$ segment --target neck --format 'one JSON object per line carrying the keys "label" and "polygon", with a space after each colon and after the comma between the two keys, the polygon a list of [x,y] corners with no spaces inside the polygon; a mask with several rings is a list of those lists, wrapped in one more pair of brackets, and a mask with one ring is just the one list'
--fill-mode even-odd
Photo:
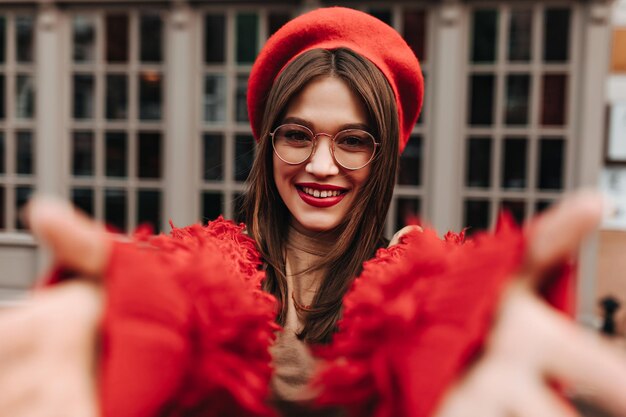
{"label": "neck", "polygon": [[288,233],[287,245],[288,249],[300,251],[319,257],[323,256],[328,253],[329,248],[332,247],[338,238],[341,232],[338,227],[329,231],[312,231],[304,228],[299,224],[291,220]]}

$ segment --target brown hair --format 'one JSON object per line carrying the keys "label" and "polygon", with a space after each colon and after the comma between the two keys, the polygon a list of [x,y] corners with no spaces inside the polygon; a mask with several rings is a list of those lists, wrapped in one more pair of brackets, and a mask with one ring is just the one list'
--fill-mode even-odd
{"label": "brown hair", "polygon": [[285,276],[285,246],[288,230],[289,212],[278,193],[273,176],[273,151],[269,134],[280,122],[290,101],[308,83],[316,78],[329,76],[341,78],[361,99],[367,109],[374,136],[380,144],[376,156],[372,162],[371,173],[354,203],[350,215],[338,226],[342,232],[317,269],[328,270],[309,309],[300,309],[304,322],[304,327],[298,337],[312,343],[325,343],[331,340],[341,313],[342,300],[352,281],[361,271],[363,262],[372,257],[382,241],[385,221],[392,195],[398,163],[398,149],[399,127],[397,109],[393,92],[385,77],[374,64],[346,47],[332,50],[314,49],[301,54],[288,64],[275,81],[267,98],[257,155],[251,171],[243,206],[249,234],[256,242],[266,264],[266,278],[263,285],[265,290],[275,296],[279,301],[278,323],[284,325],[287,312],[287,284]]}

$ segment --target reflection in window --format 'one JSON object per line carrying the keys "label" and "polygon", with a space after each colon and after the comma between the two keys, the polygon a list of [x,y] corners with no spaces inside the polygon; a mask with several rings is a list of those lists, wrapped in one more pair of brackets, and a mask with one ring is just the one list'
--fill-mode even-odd
{"label": "reflection in window", "polygon": [[76,119],[91,119],[94,114],[94,80],[92,75],[82,74],[75,74],[73,82],[73,117]]}
{"label": "reflection in window", "polygon": [[34,113],[34,92],[33,77],[29,75],[17,75],[16,96],[16,117],[22,119],[29,119],[33,117]]}
{"label": "reflection in window", "polygon": [[424,10],[405,10],[403,13],[403,31],[402,35],[417,57],[423,63],[426,59],[426,15]]}
{"label": "reflection in window", "polygon": [[210,74],[205,76],[204,101],[204,120],[207,122],[223,122],[226,118],[226,79],[224,75],[218,74]]}
{"label": "reflection in window", "polygon": [[121,119],[126,119],[127,117],[128,98],[127,94],[127,79],[126,75],[120,74],[108,74],[106,78],[106,118],[110,120]]}
{"label": "reflection in window", "polygon": [[403,185],[412,185],[417,186],[421,185],[421,177],[423,156],[422,153],[422,140],[421,136],[413,136],[406,145],[405,149],[400,158],[399,167],[398,184]]}
{"label": "reflection in window", "polygon": [[248,75],[237,75],[236,94],[236,110],[235,108],[236,115],[235,120],[238,122],[248,122],[247,106],[246,95],[247,97]]}
{"label": "reflection in window", "polygon": [[106,42],[105,46],[106,50],[106,60],[110,63],[124,63],[128,62],[129,30],[129,20],[127,14],[112,14],[106,16]]}
{"label": "reflection in window", "polygon": [[222,14],[209,14],[205,16],[204,23],[204,55],[205,63],[210,64],[223,63],[225,60],[225,44],[226,40],[225,23],[225,16]]}
{"label": "reflection in window", "polygon": [[526,210],[526,205],[524,201],[520,200],[503,200],[500,207],[502,211],[505,211],[511,214],[517,223],[521,225],[524,222]]}
{"label": "reflection in window", "polygon": [[202,223],[206,223],[208,221],[216,219],[219,215],[223,214],[223,198],[221,193],[203,192],[202,195],[202,206],[201,210],[202,216]]}
{"label": "reflection in window", "polygon": [[464,226],[468,228],[467,233],[472,234],[480,230],[484,230],[489,227],[490,207],[490,200],[470,199],[465,201],[464,206]]}
{"label": "reflection in window", "polygon": [[138,135],[138,139],[139,143],[137,156],[138,178],[161,178],[161,148],[161,134],[157,132],[140,132]]}
{"label": "reflection in window", "polygon": [[507,76],[507,88],[506,111],[506,125],[526,125],[528,122],[530,85],[530,76],[527,74],[512,74]]}
{"label": "reflection in window", "polygon": [[127,195],[125,189],[105,189],[104,198],[105,196],[105,222],[119,231],[125,231],[127,227],[127,216],[126,212],[127,202]]}
{"label": "reflection in window", "polygon": [[408,225],[413,225],[420,224],[420,200],[416,198],[398,197],[396,205],[396,231]]}
{"label": "reflection in window", "polygon": [[568,61],[569,53],[570,19],[570,10],[566,8],[550,8],[545,10],[544,21],[544,60],[547,62],[564,62]]}
{"label": "reflection in window", "polygon": [[528,142],[527,139],[521,138],[506,138],[504,141],[503,152],[502,183],[502,187],[508,189],[514,188],[519,189],[526,187],[527,155]]}
{"label": "reflection in window", "polygon": [[223,179],[223,137],[221,134],[204,134],[203,139],[203,172],[204,174],[203,179],[211,181]]}
{"label": "reflection in window", "polygon": [[160,233],[161,205],[161,193],[157,190],[139,190],[137,198],[138,203],[137,218],[137,224],[147,224],[151,225],[154,233]]}
{"label": "reflection in window", "polygon": [[33,156],[34,152],[33,147],[33,139],[31,131],[20,131],[16,133],[16,145],[17,151],[16,170],[17,174],[28,175],[33,174],[34,165],[33,164]]}
{"label": "reflection in window", "polygon": [[127,138],[125,132],[106,132],[105,143],[106,154],[105,171],[107,177],[127,177]]}
{"label": "reflection in window", "polygon": [[537,185],[539,189],[554,190],[561,190],[563,187],[563,181],[565,153],[565,143],[563,139],[541,138],[539,146],[539,162],[538,183]]}
{"label": "reflection in window", "polygon": [[16,57],[18,62],[23,63],[29,63],[33,61],[33,53],[34,49],[33,47],[34,33],[33,26],[34,22],[32,16],[17,16],[15,20],[16,30]]}
{"label": "reflection in window", "polygon": [[477,187],[486,188],[490,186],[491,182],[491,155],[492,153],[491,138],[470,138],[468,142],[467,153],[467,157],[466,186],[471,187]]}
{"label": "reflection in window", "polygon": [[93,62],[95,58],[95,23],[93,19],[89,17],[80,15],[73,18],[73,58],[75,62]]}
{"label": "reflection in window", "polygon": [[75,176],[90,176],[94,175],[94,156],[95,154],[93,133],[88,131],[78,131],[73,133],[72,174]]}
{"label": "reflection in window", "polygon": [[242,182],[246,180],[250,172],[253,163],[255,143],[253,137],[250,135],[235,135],[235,171],[234,176],[236,181],[240,181]]}
{"label": "reflection in window", "polygon": [[236,19],[236,53],[237,63],[244,64],[250,64],[254,62],[257,53],[258,39],[258,17],[256,13],[238,13]]}
{"label": "reflection in window", "polygon": [[512,10],[510,17],[509,38],[508,61],[525,62],[530,61],[531,55],[532,14],[532,10]]}
{"label": "reflection in window", "polygon": [[94,214],[94,194],[92,189],[88,188],[73,188],[72,191],[72,202],[74,206],[78,208],[85,213],[91,216],[95,215]]}
{"label": "reflection in window", "polygon": [[161,62],[162,58],[162,19],[160,15],[156,14],[147,14],[140,17],[140,60],[143,62]]}
{"label": "reflection in window", "polygon": [[16,229],[21,230],[25,230],[26,228],[24,224],[22,223],[19,215],[21,210],[27,202],[31,195],[32,195],[33,189],[31,186],[18,186],[15,190],[15,225]]}
{"label": "reflection in window", "polygon": [[498,11],[494,9],[487,9],[483,10],[475,10],[473,14],[471,61],[475,63],[485,63],[494,62],[496,58],[496,49],[498,34],[497,28],[498,24]]}
{"label": "reflection in window", "polygon": [[470,76],[471,84],[469,106],[469,125],[491,125],[493,119],[494,85],[494,80],[495,78],[493,74],[476,74]]}
{"label": "reflection in window", "polygon": [[563,74],[544,74],[543,78],[543,82],[541,118],[542,125],[547,126],[552,125],[557,126],[561,126],[565,124],[566,112],[566,101],[567,75]]}
{"label": "reflection in window", "polygon": [[155,71],[145,71],[147,72],[142,72],[139,78],[139,114],[141,120],[161,120],[162,82],[161,74]]}

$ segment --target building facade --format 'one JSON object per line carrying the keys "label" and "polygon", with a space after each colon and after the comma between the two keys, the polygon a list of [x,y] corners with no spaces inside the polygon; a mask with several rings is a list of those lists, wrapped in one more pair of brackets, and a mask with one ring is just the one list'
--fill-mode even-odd
{"label": "building facade", "polygon": [[[256,55],[268,36],[294,15],[331,3],[307,0],[298,2],[182,1],[7,1],[0,4],[0,299],[11,299],[27,288],[49,260],[20,223],[19,209],[33,192],[61,195],[92,216],[122,231],[131,231],[141,224],[152,223],[157,231],[167,231],[169,218],[177,225],[204,222],[222,213],[235,221],[255,150],[246,112],[247,77]],[[521,221],[546,208],[569,189],[596,185],[601,167],[605,126],[605,87],[610,51],[610,1],[456,1],[332,2],[366,11],[395,27],[415,51],[426,77],[425,107],[401,160],[398,181],[386,226],[388,235],[417,218],[443,232],[470,226],[472,231],[490,227],[503,207]],[[596,245],[594,238],[581,253],[580,307],[582,320],[593,315]]]}

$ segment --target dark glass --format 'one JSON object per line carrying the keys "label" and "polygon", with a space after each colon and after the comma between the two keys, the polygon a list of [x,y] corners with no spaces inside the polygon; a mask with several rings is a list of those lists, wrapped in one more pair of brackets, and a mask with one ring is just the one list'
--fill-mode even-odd
{"label": "dark glass", "polygon": [[0,16],[0,64],[2,64],[6,62],[6,32],[7,28],[6,21],[6,17],[4,16]]}
{"label": "dark glass", "polygon": [[4,74],[0,74],[0,119],[4,119],[5,117],[5,104],[6,100],[5,95],[5,78]]}
{"label": "dark glass", "polygon": [[219,134],[203,134],[203,176],[204,180],[223,180],[223,140],[224,142],[223,135]]}
{"label": "dark glass", "polygon": [[128,101],[127,76],[122,74],[108,74],[106,78],[106,118],[112,120],[127,119]]}
{"label": "dark glass", "polygon": [[508,189],[514,188],[519,189],[526,187],[526,183],[528,140],[524,138],[506,138],[503,144],[503,148],[502,186],[503,188]]}
{"label": "dark glass", "polygon": [[545,126],[552,125],[557,126],[561,126],[565,124],[566,114],[566,107],[567,75],[563,74],[544,74],[542,86],[542,100],[541,123]]}
{"label": "dark glass", "polygon": [[532,29],[532,22],[533,18],[532,14],[532,10],[512,10],[510,17],[508,55],[509,61],[520,62],[526,62],[530,61],[531,55],[532,39],[531,41]]}
{"label": "dark glass", "polygon": [[72,191],[72,202],[74,206],[75,206],[85,213],[93,217],[94,215],[94,193],[92,189],[88,188],[73,188]]}
{"label": "dark glass", "polygon": [[250,172],[254,157],[255,141],[251,135],[235,135],[235,171],[234,175],[236,181],[240,181],[242,182],[246,180]]}
{"label": "dark glass", "polygon": [[270,36],[291,19],[291,14],[286,12],[270,12],[268,18],[268,33]]}
{"label": "dark glass", "polygon": [[[423,106],[418,117],[418,119],[416,123],[417,126],[424,124],[423,123],[426,111],[427,111],[426,106]],[[427,74],[424,70],[422,73],[424,81],[424,84],[426,87],[427,83]]]}
{"label": "dark glass", "polygon": [[243,194],[236,194],[234,195],[233,204],[233,209],[234,213],[233,220],[237,223],[245,222],[245,220],[243,210],[243,206],[244,198]]}
{"label": "dark glass", "polygon": [[422,138],[421,136],[412,136],[407,144],[399,162],[399,167],[398,184],[403,185],[412,185],[417,186],[421,185],[423,157]]}
{"label": "dark glass", "polygon": [[139,116],[141,120],[161,120],[162,104],[162,76],[157,72],[151,71],[149,72],[144,72],[139,75]]}
{"label": "dark glass", "polygon": [[484,230],[488,229],[490,221],[490,201],[486,200],[471,199],[464,202],[464,223],[465,227],[468,227],[467,233],[470,235],[480,230]]}
{"label": "dark glass", "polygon": [[235,110],[236,114],[235,120],[238,122],[248,122],[247,103],[248,74],[244,75],[237,75],[236,96],[236,106]]}
{"label": "dark glass", "polygon": [[398,197],[396,203],[396,219],[395,230],[397,231],[408,225],[412,225],[421,224],[420,215],[421,208],[420,199],[418,198]]}
{"label": "dark glass", "polygon": [[0,131],[0,174],[4,174],[5,172],[5,163],[6,151],[5,147],[6,145],[4,132]]}
{"label": "dark glass", "polygon": [[106,42],[105,46],[106,54],[106,61],[110,63],[126,63],[129,59],[129,53],[128,49],[129,45],[129,22],[128,15],[124,14],[111,14],[106,16]]}
{"label": "dark glass", "polygon": [[94,80],[92,75],[82,74],[75,74],[73,78],[73,117],[76,119],[91,119],[94,114]]}
{"label": "dark glass", "polygon": [[223,122],[226,118],[226,79],[224,75],[220,74],[211,74],[205,75],[204,96],[204,120],[207,122]]}
{"label": "dark glass", "polygon": [[538,200],[535,206],[535,213],[540,213],[544,211],[550,207],[553,203],[553,201],[545,200]]}
{"label": "dark glass", "polygon": [[487,188],[491,185],[492,147],[492,142],[491,138],[470,138],[468,142],[466,166],[467,166],[465,185],[469,187],[476,187]]}
{"label": "dark glass", "polygon": [[205,16],[204,23],[204,55],[205,63],[210,64],[221,63],[225,62],[225,51],[226,33],[225,28],[226,22],[224,14],[210,14]]}
{"label": "dark glass", "polygon": [[544,62],[566,62],[569,58],[570,17],[572,12],[567,8],[549,8],[545,10],[544,19]]}
{"label": "dark glass", "polygon": [[491,125],[493,121],[494,93],[494,82],[495,78],[493,74],[475,74],[470,76],[470,96],[468,102],[469,107],[469,125]]}
{"label": "dark glass", "polygon": [[162,141],[161,134],[157,132],[139,132],[138,137],[139,143],[137,156],[138,178],[161,178],[162,174]]}
{"label": "dark glass", "polygon": [[530,76],[527,74],[509,74],[507,77],[507,91],[506,106],[505,123],[508,125],[525,125],[528,123],[529,107],[530,81]]}
{"label": "dark glass", "polygon": [[162,19],[159,14],[147,14],[141,15],[140,22],[140,58],[142,62],[161,62],[162,58],[163,36]]}
{"label": "dark glass", "polygon": [[128,156],[127,145],[127,137],[125,132],[106,132],[105,139],[105,150],[106,154],[105,171],[106,176],[111,177],[120,177],[125,178],[127,175],[127,160]]}
{"label": "dark glass", "polygon": [[371,8],[368,13],[373,16],[390,26],[392,25],[392,13],[390,9],[386,8]]}
{"label": "dark glass", "polygon": [[524,201],[518,200],[505,200],[501,202],[500,210],[510,213],[517,224],[521,225],[524,222],[526,210],[526,205]]}
{"label": "dark glass", "polygon": [[17,16],[15,20],[16,30],[16,57],[18,62],[23,63],[28,63],[33,62],[34,52],[34,20],[32,16]]}
{"label": "dark glass", "polygon": [[250,64],[254,62],[257,53],[258,39],[258,17],[256,13],[238,13],[236,17],[236,59],[238,64]]}
{"label": "dark glass", "polygon": [[72,174],[75,176],[90,176],[94,175],[94,157],[95,153],[94,144],[94,137],[92,132],[86,131],[75,131],[73,135],[72,162]]}
{"label": "dark glass", "polygon": [[403,31],[402,35],[415,54],[421,62],[425,62],[426,58],[426,43],[427,36],[426,33],[426,12],[423,10],[404,10],[403,15]]}
{"label": "dark glass", "polygon": [[223,198],[222,194],[218,193],[206,192],[202,192],[202,223],[204,224],[208,221],[216,219],[219,215],[223,214]]}
{"label": "dark glass", "polygon": [[33,188],[30,186],[19,186],[15,188],[15,201],[16,205],[15,216],[15,225],[16,229],[21,230],[25,230],[26,228],[24,224],[22,223],[19,215],[21,210],[28,201],[33,192]]}
{"label": "dark glass", "polygon": [[33,174],[34,168],[33,157],[34,159],[34,148],[32,131],[20,131],[16,133],[16,160],[17,174],[28,175]]}
{"label": "dark glass", "polygon": [[558,190],[563,189],[564,179],[565,143],[564,139],[542,138],[539,144],[539,163],[538,182],[537,186],[539,189]]}
{"label": "dark glass", "polygon": [[90,17],[78,15],[73,18],[73,58],[75,62],[93,62],[95,58],[95,29],[94,20]]}
{"label": "dark glass", "polygon": [[159,233],[161,225],[161,192],[157,190],[139,190],[137,197],[138,204],[137,217],[137,224],[148,224],[151,226],[154,233]]}
{"label": "dark glass", "polygon": [[496,58],[498,31],[498,11],[495,9],[481,9],[474,11],[472,23],[472,38],[471,61],[475,63],[487,63],[494,62]]}
{"label": "dark glass", "polygon": [[16,117],[22,119],[31,119],[34,115],[34,92],[33,77],[29,75],[17,75],[16,96]]}
{"label": "dark glass", "polygon": [[5,223],[5,218],[6,214],[5,205],[6,201],[5,194],[6,192],[4,187],[0,186],[0,230],[6,228]]}
{"label": "dark glass", "polygon": [[108,225],[113,227],[122,232],[126,231],[127,227],[127,195],[125,190],[121,189],[105,189],[105,221]]}

